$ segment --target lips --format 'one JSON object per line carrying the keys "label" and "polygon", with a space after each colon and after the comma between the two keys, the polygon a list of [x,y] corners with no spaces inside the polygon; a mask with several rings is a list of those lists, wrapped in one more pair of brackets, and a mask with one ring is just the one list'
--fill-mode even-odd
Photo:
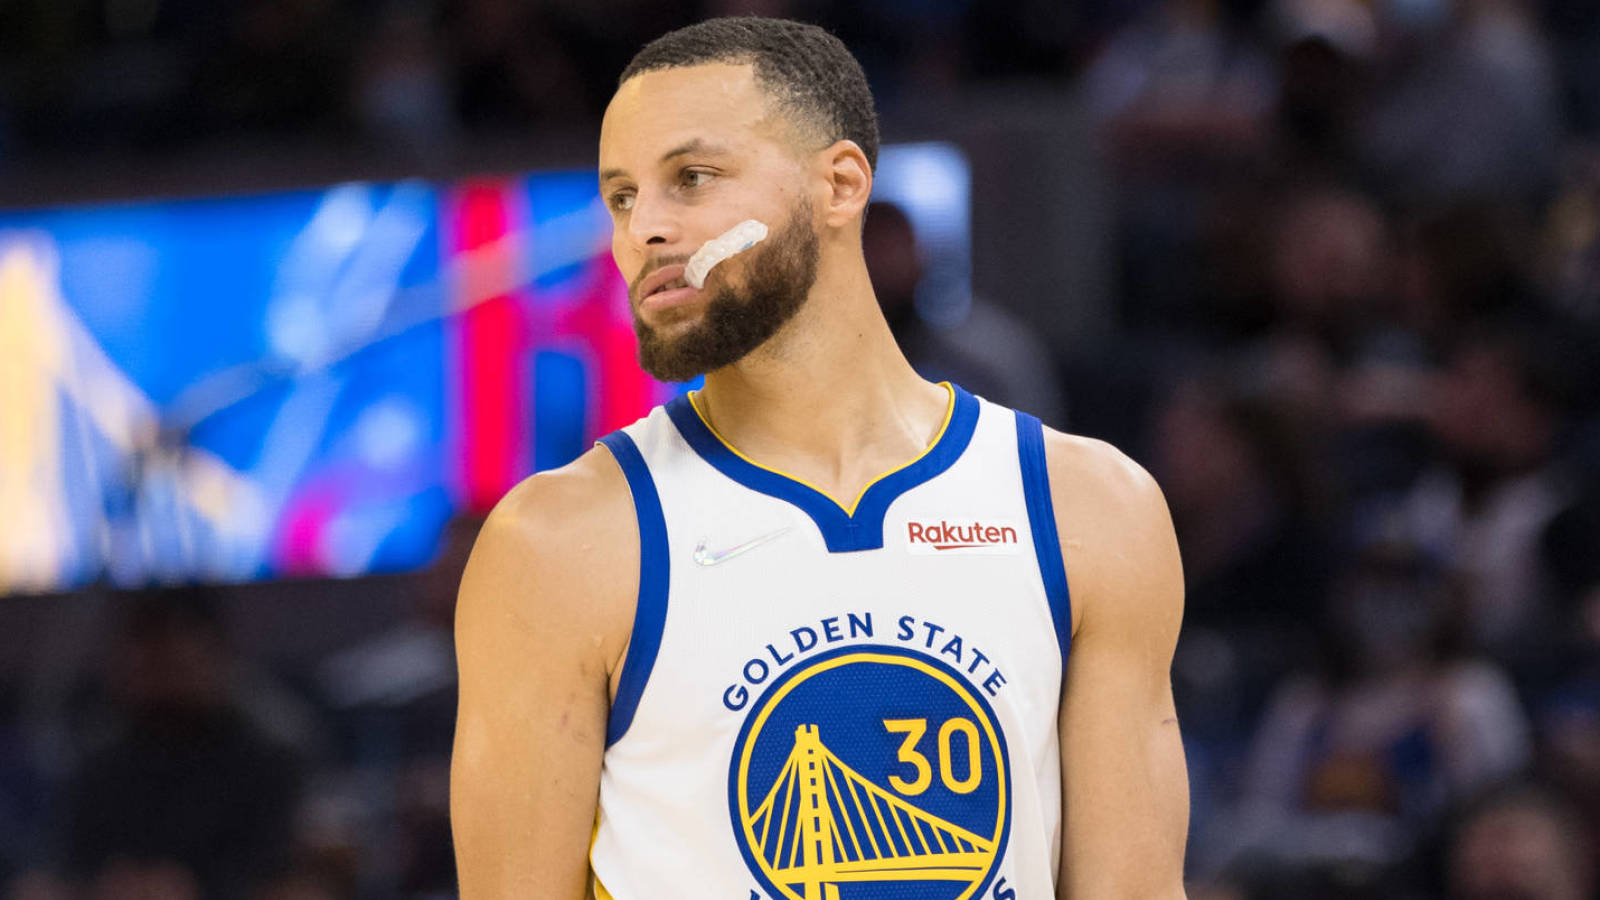
{"label": "lips", "polygon": [[639,283],[638,296],[641,302],[656,292],[668,289],[688,287],[684,280],[685,264],[674,264],[661,267],[647,276]]}
{"label": "lips", "polygon": [[672,264],[658,269],[637,283],[635,308],[641,314],[654,315],[673,308],[689,306],[698,303],[704,295],[702,290],[688,285],[683,276],[685,268],[684,264]]}

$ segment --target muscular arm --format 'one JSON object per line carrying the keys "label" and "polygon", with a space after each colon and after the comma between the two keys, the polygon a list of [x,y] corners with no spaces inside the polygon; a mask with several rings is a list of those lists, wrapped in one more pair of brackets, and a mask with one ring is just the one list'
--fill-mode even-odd
{"label": "muscular arm", "polygon": [[464,900],[540,897],[574,900],[587,896],[588,848],[594,823],[610,696],[608,687],[625,648],[637,586],[638,542],[631,498],[622,475],[606,451],[598,448],[564,469],[534,476],[510,492],[490,515],[469,558],[458,598],[455,626],[459,676],[459,705],[451,773],[451,814],[461,893]]}
{"label": "muscular arm", "polygon": [[1073,604],[1074,629],[1059,720],[1063,783],[1062,861],[1057,896],[1063,900],[1169,900],[1183,897],[1182,870],[1189,809],[1187,776],[1170,683],[1170,669],[1182,615],[1183,585],[1177,546],[1165,501],[1150,475],[1106,444],[1047,432],[1046,443],[1051,489]]}

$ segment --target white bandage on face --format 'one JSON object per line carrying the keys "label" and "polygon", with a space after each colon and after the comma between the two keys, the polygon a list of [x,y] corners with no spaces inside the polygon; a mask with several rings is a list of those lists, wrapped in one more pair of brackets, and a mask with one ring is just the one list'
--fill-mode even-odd
{"label": "white bandage on face", "polygon": [[719,236],[708,241],[696,251],[687,264],[684,277],[688,284],[697,289],[702,288],[711,269],[726,259],[751,247],[768,236],[768,227],[758,220],[748,219],[737,224]]}

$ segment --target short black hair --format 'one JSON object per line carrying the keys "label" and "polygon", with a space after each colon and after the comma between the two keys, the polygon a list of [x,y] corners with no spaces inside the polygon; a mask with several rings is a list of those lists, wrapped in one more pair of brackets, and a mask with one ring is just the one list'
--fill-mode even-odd
{"label": "short black hair", "polygon": [[846,138],[858,144],[875,172],[879,140],[877,117],[870,89],[860,64],[838,38],[819,26],[783,19],[743,16],[714,18],[669,32],[642,47],[619,76],[619,87],[634,76],[651,71],[713,63],[752,64],[757,84],[803,127],[820,133],[831,142]]}

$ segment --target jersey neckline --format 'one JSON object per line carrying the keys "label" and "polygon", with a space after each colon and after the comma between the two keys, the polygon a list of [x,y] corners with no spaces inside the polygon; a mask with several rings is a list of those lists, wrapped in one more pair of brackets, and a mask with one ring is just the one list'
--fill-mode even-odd
{"label": "jersey neckline", "polygon": [[703,460],[740,485],[795,505],[815,522],[830,553],[877,549],[883,547],[883,520],[891,503],[901,495],[943,473],[961,456],[973,437],[980,407],[975,397],[950,381],[941,383],[950,393],[950,403],[943,425],[931,444],[917,457],[905,464],[880,475],[868,484],[850,508],[802,479],[760,464],[743,455],[717,433],[703,417],[689,394],[679,395],[666,405],[666,413],[684,439]]}

